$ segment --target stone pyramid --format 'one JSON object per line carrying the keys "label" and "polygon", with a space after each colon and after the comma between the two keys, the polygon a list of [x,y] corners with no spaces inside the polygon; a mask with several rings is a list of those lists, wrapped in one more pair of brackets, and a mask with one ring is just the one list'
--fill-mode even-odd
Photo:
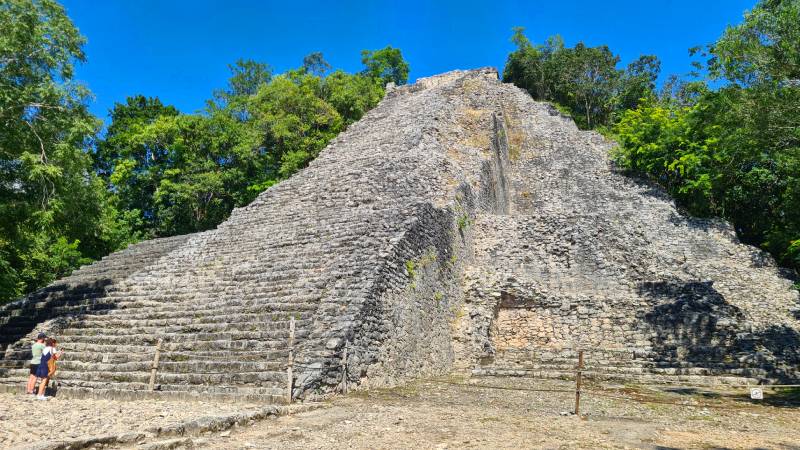
{"label": "stone pyramid", "polygon": [[[664,379],[700,378],[729,383],[797,379],[800,359],[800,300],[788,275],[758,249],[739,243],[727,223],[688,218],[658,189],[616,173],[609,161],[610,144],[597,134],[578,130],[572,121],[513,86],[501,83],[493,69],[452,72],[389,90],[384,101],[338,137],[304,171],[262,193],[251,205],[234,211],[216,230],[135,244],[0,309],[0,390],[22,390],[31,339],[41,330],[58,338],[67,355],[60,364],[59,390],[70,395],[165,396],[278,401],[287,398],[290,359],[292,397],[313,397],[353,385],[374,386],[461,369],[479,373],[561,375],[574,367],[574,352],[587,348],[600,376]],[[160,352],[154,385],[149,385],[157,346]]]}

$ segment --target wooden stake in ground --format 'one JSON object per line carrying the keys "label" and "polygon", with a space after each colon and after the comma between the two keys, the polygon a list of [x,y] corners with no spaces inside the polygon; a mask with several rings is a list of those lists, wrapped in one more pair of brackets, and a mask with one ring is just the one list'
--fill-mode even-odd
{"label": "wooden stake in ground", "polygon": [[578,362],[576,376],[576,386],[575,413],[576,417],[580,415],[580,404],[581,390],[582,380],[583,356],[583,350],[578,350]]}
{"label": "wooden stake in ground", "polygon": [[159,338],[156,345],[154,358],[153,363],[151,369],[151,374],[149,382],[149,391],[154,391],[156,375],[159,363],[160,355],[160,351],[163,339]]}
{"label": "wooden stake in ground", "polygon": [[287,403],[292,403],[293,379],[293,369],[294,349],[295,327],[295,320],[294,316],[291,316],[290,320],[289,339],[288,343],[289,351],[287,371]]}
{"label": "wooden stake in ground", "polygon": [[348,343],[349,342],[345,342],[344,351],[343,349],[342,368],[343,375],[342,388],[342,393],[347,395],[348,370],[347,365]]}

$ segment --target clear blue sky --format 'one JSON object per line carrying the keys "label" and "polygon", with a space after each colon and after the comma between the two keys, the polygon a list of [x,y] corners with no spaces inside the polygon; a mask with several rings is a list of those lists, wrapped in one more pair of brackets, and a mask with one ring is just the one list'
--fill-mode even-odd
{"label": "clear blue sky", "polygon": [[728,25],[740,22],[744,11],[753,7],[755,0],[675,0],[487,1],[457,0],[412,2],[355,1],[155,0],[63,0],[67,12],[88,40],[85,50],[89,61],[77,70],[78,78],[87,83],[96,96],[92,111],[105,119],[109,108],[129,95],[140,94],[155,96],[187,113],[199,110],[215,88],[224,87],[228,74],[227,65],[242,57],[269,63],[278,73],[299,65],[304,55],[320,50],[334,67],[352,71],[360,70],[360,49],[380,49],[388,44],[400,48],[411,66],[410,80],[450,70],[492,66],[500,69],[513,46],[509,41],[512,26],[524,26],[533,42],[541,42],[549,35],[560,33],[569,46],[581,40],[590,45],[606,44],[627,63],[641,54],[656,54],[662,61],[662,74],[682,74],[690,70],[687,48],[713,42]]}

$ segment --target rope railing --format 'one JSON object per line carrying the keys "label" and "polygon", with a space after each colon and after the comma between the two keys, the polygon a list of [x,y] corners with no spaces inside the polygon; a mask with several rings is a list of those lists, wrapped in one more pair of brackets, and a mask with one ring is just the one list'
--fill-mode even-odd
{"label": "rope railing", "polygon": [[[636,360],[636,355],[647,353],[629,349],[559,347],[550,349],[506,349],[497,351],[497,354],[530,355],[552,354],[553,358],[541,359],[541,363],[549,363],[548,359],[560,359],[561,374],[572,372],[564,367],[571,358],[576,363],[572,367],[575,385],[574,389],[553,389],[495,386],[473,383],[457,383],[450,381],[433,379],[421,380],[445,384],[465,386],[475,388],[536,392],[575,393],[574,414],[580,416],[580,406],[583,394],[590,394],[596,396],[631,400],[631,398],[583,387],[584,375],[600,376],[607,375],[609,380],[618,375],[624,375],[624,379],[639,386],[648,387],[652,386],[688,389],[701,389],[724,388],[729,390],[750,389],[752,399],[763,399],[763,389],[800,388],[800,384],[731,384],[709,385],[687,383],[661,378],[657,383],[647,376],[638,376],[635,370],[622,373],[603,373],[604,369],[636,369],[636,367],[614,364],[613,359],[599,365],[590,355],[615,353],[630,355],[632,360]],[[289,323],[289,335],[287,341],[288,356],[284,367],[286,372],[286,385],[285,399],[287,403],[292,403],[296,369],[321,371],[342,370],[338,390],[345,395],[348,391],[348,361],[349,343],[345,342],[340,354],[341,358],[338,362],[328,357],[323,364],[318,363],[310,364],[295,361],[296,351],[296,330],[295,317],[291,315]],[[148,390],[154,391],[162,347],[163,339],[159,338],[156,342],[151,368]],[[502,371],[531,373],[531,378],[540,378],[535,375],[542,369],[519,367],[493,367],[494,376],[503,376]],[[638,398],[637,401],[685,406],[685,404]],[[677,366],[675,374],[656,374],[666,378],[678,375],[695,375],[690,373],[681,373],[683,368]],[[655,369],[672,367],[667,366],[659,367],[657,360],[652,362]],[[689,406],[716,407],[715,405],[700,405],[694,404]],[[584,355],[589,355],[588,364]],[[757,397],[754,392],[757,388],[759,392]],[[565,379],[562,375],[557,378]]]}
{"label": "rope railing", "polygon": [[[507,353],[522,355],[530,355],[546,353],[556,354],[560,351],[564,353],[571,353],[567,356],[557,356],[552,359],[564,360],[577,353],[574,376],[575,388],[571,391],[575,391],[575,414],[580,415],[581,393],[588,393],[594,396],[631,400],[631,398],[592,389],[582,389],[583,375],[588,372],[599,376],[607,375],[609,379],[613,379],[615,375],[626,375],[623,379],[640,387],[667,387],[671,389],[693,389],[700,390],[725,389],[729,391],[746,390],[750,391],[750,397],[754,400],[763,400],[763,389],[771,389],[800,388],[800,384],[754,384],[750,383],[736,384],[694,384],[660,378],[657,383],[644,376],[636,376],[636,373],[603,373],[603,369],[619,369],[634,368],[630,366],[609,364],[593,365],[584,365],[584,353],[612,353],[617,352],[630,354],[635,356],[636,352],[632,350],[627,350],[596,348],[586,349],[560,348],[558,349],[513,349]],[[684,406],[718,408],[724,408],[725,406],[709,404],[686,404],[653,399],[633,398],[633,400],[648,403],[670,404],[677,406]],[[519,367],[495,368],[491,370],[502,378],[502,371],[513,372],[525,372],[534,374],[541,370]],[[684,368],[678,367],[675,374],[658,374],[662,377],[693,375],[686,373],[681,373]],[[466,386],[496,389],[500,387],[494,386],[474,384],[470,383]],[[565,392],[565,389],[535,389],[541,392]],[[531,389],[516,387],[504,387],[503,389],[526,391]],[[652,368],[670,368],[656,365]],[[732,375],[712,373],[708,375]],[[497,352],[502,354],[506,352],[502,350]],[[545,359],[542,363],[550,362]]]}

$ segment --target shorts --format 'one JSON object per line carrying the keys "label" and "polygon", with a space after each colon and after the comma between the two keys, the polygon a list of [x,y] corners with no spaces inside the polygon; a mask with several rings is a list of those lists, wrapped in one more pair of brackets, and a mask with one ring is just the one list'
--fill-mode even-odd
{"label": "shorts", "polygon": [[30,375],[34,375],[35,377],[38,368],[40,364],[32,364],[31,362],[30,367]]}

